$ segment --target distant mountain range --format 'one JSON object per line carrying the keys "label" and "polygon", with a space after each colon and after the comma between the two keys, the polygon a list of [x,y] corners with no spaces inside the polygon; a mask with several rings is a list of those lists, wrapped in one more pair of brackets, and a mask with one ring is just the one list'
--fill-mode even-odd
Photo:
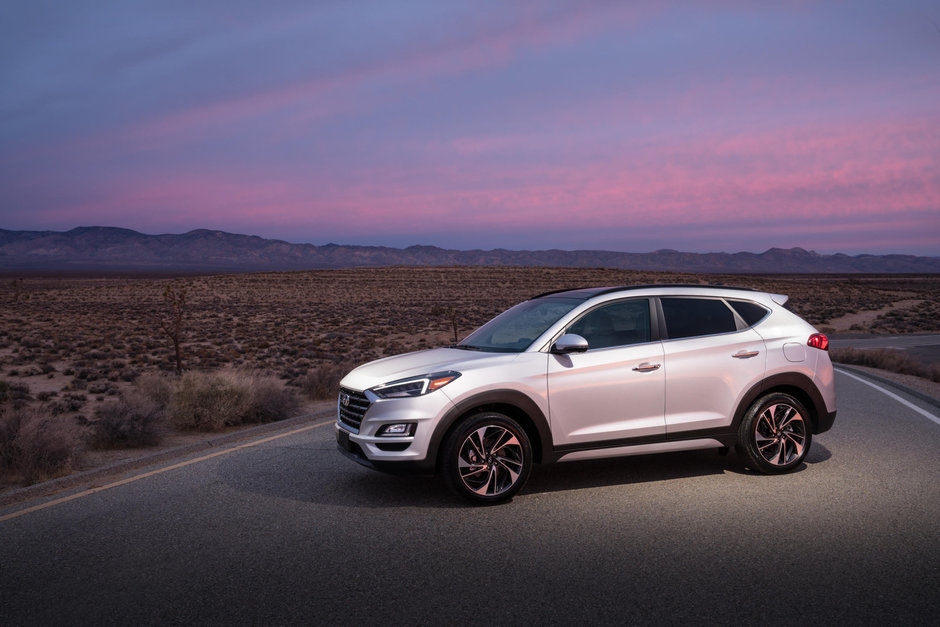
{"label": "distant mountain range", "polygon": [[686,253],[673,250],[639,253],[590,250],[569,251],[559,250],[517,251],[501,249],[487,250],[454,250],[428,246],[413,246],[403,249],[375,246],[294,244],[279,240],[201,229],[182,234],[147,235],[128,229],[108,227],[79,227],[66,232],[0,230],[0,271],[195,272],[232,272],[399,265],[431,266],[452,265],[578,267],[600,267],[639,270],[708,273],[940,273],[940,257],[901,255],[822,255],[799,248],[783,249],[773,248],[762,253]]}

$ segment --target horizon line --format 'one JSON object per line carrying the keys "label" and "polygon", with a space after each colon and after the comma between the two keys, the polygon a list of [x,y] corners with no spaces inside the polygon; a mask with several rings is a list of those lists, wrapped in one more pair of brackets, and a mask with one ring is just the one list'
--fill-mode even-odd
{"label": "horizon line", "polygon": [[406,246],[392,246],[385,244],[339,243],[332,241],[322,244],[305,241],[298,242],[284,239],[230,231],[222,229],[201,227],[182,232],[149,233],[128,227],[99,225],[79,225],[66,230],[40,229],[15,229],[0,227],[0,231],[27,233],[43,233],[64,234],[82,230],[104,229],[118,231],[127,231],[147,237],[182,236],[200,232],[214,233],[253,238],[274,242],[283,242],[291,245],[312,246],[316,248],[335,247],[381,248],[403,251],[414,248],[432,248],[443,251],[466,252],[509,252],[532,253],[547,252],[578,253],[582,252],[643,255],[670,253],[702,255],[730,255],[743,254],[762,255],[774,251],[801,251],[811,255],[826,257],[843,256],[853,258],[869,256],[874,257],[886,257],[895,256],[934,259],[939,259],[940,255],[921,255],[910,253],[859,253],[853,254],[841,252],[823,253],[800,246],[785,247],[773,246],[762,251],[740,250],[733,252],[712,250],[703,252],[666,248],[645,251],[619,250],[600,248],[584,248],[566,249],[554,247],[548,248],[523,248],[515,249],[502,247],[488,248],[447,248],[434,244],[417,243]]}

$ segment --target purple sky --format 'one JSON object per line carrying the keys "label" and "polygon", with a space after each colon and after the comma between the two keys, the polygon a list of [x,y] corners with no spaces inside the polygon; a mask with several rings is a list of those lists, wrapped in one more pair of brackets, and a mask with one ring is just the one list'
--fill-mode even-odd
{"label": "purple sky", "polygon": [[929,2],[738,3],[514,2],[305,1],[185,0],[63,2],[5,0],[0,15],[0,228],[65,230],[82,225],[122,226],[154,234],[210,228],[303,242],[468,248],[737,251],[799,246],[821,252],[940,254],[940,4]]}

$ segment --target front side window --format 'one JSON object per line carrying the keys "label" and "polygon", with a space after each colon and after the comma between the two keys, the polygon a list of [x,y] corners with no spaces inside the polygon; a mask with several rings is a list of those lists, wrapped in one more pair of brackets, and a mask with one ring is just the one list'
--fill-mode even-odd
{"label": "front side window", "polygon": [[737,330],[734,316],[732,311],[722,300],[699,298],[662,298],[661,302],[666,325],[667,338],[672,339],[710,335],[733,332]]}
{"label": "front side window", "polygon": [[456,347],[471,350],[482,350],[496,352],[521,352],[525,350],[551,326],[583,301],[578,299],[546,297],[523,302],[511,308],[485,324],[461,341]]}
{"label": "front side window", "polygon": [[566,332],[580,335],[588,341],[589,350],[603,348],[622,346],[650,341],[650,326],[649,301],[645,299],[613,303],[597,308],[587,314],[572,325]]}

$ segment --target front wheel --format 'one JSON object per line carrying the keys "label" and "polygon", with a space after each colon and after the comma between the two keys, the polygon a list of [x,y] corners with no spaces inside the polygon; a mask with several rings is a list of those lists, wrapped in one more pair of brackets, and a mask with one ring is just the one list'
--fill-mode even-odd
{"label": "front wheel", "polygon": [[494,412],[485,412],[465,418],[450,434],[444,444],[443,472],[446,483],[455,493],[478,503],[493,503],[509,499],[519,491],[527,481],[532,465],[532,448],[526,432],[517,422],[505,415]]}
{"label": "front wheel", "polygon": [[764,474],[780,474],[794,469],[802,463],[810,448],[812,436],[812,431],[808,412],[798,400],[788,394],[780,393],[771,393],[757,400],[746,413],[739,428],[738,437],[739,450],[743,452],[752,468]]}

